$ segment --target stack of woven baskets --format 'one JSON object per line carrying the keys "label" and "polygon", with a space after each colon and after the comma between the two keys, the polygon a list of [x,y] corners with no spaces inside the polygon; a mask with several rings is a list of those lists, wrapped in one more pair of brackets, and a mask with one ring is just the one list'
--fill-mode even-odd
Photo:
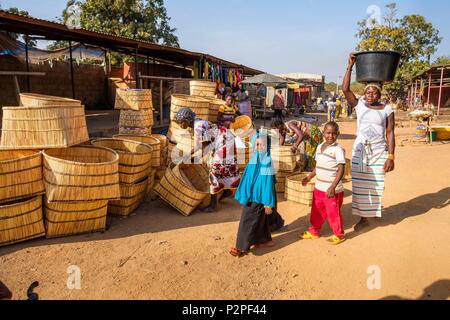
{"label": "stack of woven baskets", "polygon": [[115,109],[120,109],[119,128],[119,134],[140,135],[149,135],[152,133],[153,119],[153,114],[152,93],[151,89],[142,89],[116,88]]}
{"label": "stack of woven baskets", "polygon": [[0,150],[0,245],[22,241],[45,235],[51,237],[106,229],[106,207],[107,199],[119,197],[118,170],[118,155],[112,150],[87,146],[73,146],[89,140],[83,106],[80,101],[58,97],[24,93],[20,95],[21,107],[3,107],[3,123]]}
{"label": "stack of woven baskets", "polygon": [[286,178],[296,172],[300,172],[303,167],[303,163],[301,160],[301,155],[299,151],[295,153],[291,152],[292,145],[282,145],[276,144],[272,146],[271,152],[271,156],[276,170],[276,192],[281,193],[285,192]]}

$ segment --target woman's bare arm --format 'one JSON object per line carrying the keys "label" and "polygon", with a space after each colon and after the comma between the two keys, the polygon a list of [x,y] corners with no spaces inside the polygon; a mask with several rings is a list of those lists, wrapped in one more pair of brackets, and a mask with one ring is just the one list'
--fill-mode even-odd
{"label": "woman's bare arm", "polygon": [[342,86],[342,90],[348,103],[353,107],[357,106],[358,101],[356,97],[352,91],[350,89],[351,76],[352,68],[356,60],[356,58],[354,54],[350,54],[346,71],[343,81]]}
{"label": "woman's bare arm", "polygon": [[[393,113],[387,118],[386,129],[386,137],[388,149],[388,153],[391,155],[395,155],[395,135],[394,131],[395,127],[395,122],[394,113]],[[394,160],[392,159],[387,159],[385,163],[384,168],[385,172],[389,172],[394,170]]]}

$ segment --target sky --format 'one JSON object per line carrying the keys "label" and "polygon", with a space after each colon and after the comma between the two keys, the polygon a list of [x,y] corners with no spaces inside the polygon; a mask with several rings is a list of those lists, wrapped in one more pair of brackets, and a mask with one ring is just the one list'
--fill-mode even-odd
{"label": "sky", "polygon": [[[382,16],[386,11],[385,5],[394,0],[281,0],[277,1],[261,0],[165,0],[168,16],[171,17],[170,25],[175,28],[181,48],[209,54],[270,73],[304,72],[325,75],[326,82],[336,81],[345,71],[348,54],[353,51],[357,42],[355,36],[358,21],[370,15],[367,11],[370,6],[377,6]],[[436,28],[443,39],[434,57],[445,55],[450,56],[450,20],[447,15],[450,10],[450,0],[397,0],[398,16],[413,14],[423,15]],[[53,20],[59,17],[66,4],[66,0],[0,0],[1,8],[17,7],[28,12],[33,16],[42,19]]]}

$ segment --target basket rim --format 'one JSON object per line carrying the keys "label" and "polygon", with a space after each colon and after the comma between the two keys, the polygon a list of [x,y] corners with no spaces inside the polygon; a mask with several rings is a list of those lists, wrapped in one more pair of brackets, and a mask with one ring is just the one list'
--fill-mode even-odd
{"label": "basket rim", "polygon": [[34,158],[39,155],[42,155],[42,151],[40,150],[31,150],[25,149],[27,150],[13,149],[9,150],[5,149],[0,149],[0,153],[7,152],[17,152],[24,151],[31,152],[33,153],[29,155],[24,157],[15,158],[7,160],[0,160],[0,165],[7,164],[13,162],[29,160],[29,159]]}
{"label": "basket rim", "polygon": [[[286,183],[289,179],[289,181],[294,182],[299,182],[294,180],[293,181],[293,177],[297,176],[306,175],[312,172],[303,171],[305,172],[300,172],[294,173],[290,175],[289,174],[286,178]],[[315,182],[310,181],[306,184],[315,184]]]}
{"label": "basket rim", "polygon": [[[115,151],[113,149],[101,146],[85,145],[78,145],[67,148],[58,148],[46,149],[42,151],[44,158],[49,158],[55,161],[61,162],[73,165],[92,166],[106,165],[113,164],[119,161],[119,154]],[[114,154],[115,158],[114,160],[105,162],[88,163],[62,159],[48,154],[48,151],[57,150],[61,150],[76,149],[74,148],[85,149],[83,148],[90,149],[95,148],[102,149],[107,152],[110,153]]]}
{"label": "basket rim", "polygon": [[42,201],[42,194],[33,196],[30,197],[13,200],[11,201],[15,203],[10,203],[0,204],[0,209],[3,209],[25,204],[35,202],[33,201],[39,200],[40,197]]}
{"label": "basket rim", "polygon": [[80,100],[64,97],[49,95],[41,94],[37,93],[33,93],[29,92],[30,93],[24,92],[26,93],[19,93],[20,97],[24,96],[25,97],[29,97],[36,98],[40,100],[54,100],[80,102],[81,104],[81,101]]}
{"label": "basket rim", "polygon": [[56,104],[57,103],[49,105],[31,106],[4,106],[3,105],[2,110],[31,110],[48,109],[52,109],[59,108],[57,109],[66,108],[81,108],[85,109],[85,106],[81,104],[77,105],[73,104],[73,105]]}
{"label": "basket rim", "polygon": [[144,148],[148,148],[151,150],[147,152],[128,152],[120,150],[117,150],[110,147],[104,147],[114,151],[119,154],[123,154],[142,155],[151,154],[154,150],[154,149],[150,144],[133,140],[126,139],[106,138],[100,138],[98,139],[93,139],[91,142],[94,146],[98,146],[94,144],[96,143],[94,142],[107,141],[122,141],[129,142],[133,144],[142,145],[144,145]]}
{"label": "basket rim", "polygon": [[171,96],[172,100],[174,98],[182,100],[189,100],[201,102],[205,102],[209,103],[210,102],[206,99],[200,96],[196,96],[184,94],[174,94]]}
{"label": "basket rim", "polygon": [[170,169],[171,175],[185,187],[188,189],[193,190],[199,193],[206,194],[210,194],[210,192],[205,192],[198,190],[197,189],[187,185],[185,182],[174,174],[172,169],[176,166],[178,165],[172,162],[167,166],[167,169]]}
{"label": "basket rim", "polygon": [[[153,145],[154,145],[162,143],[156,138],[148,135],[142,134],[130,135],[132,134],[116,134],[111,138],[102,138],[96,139],[94,140],[107,139],[126,140],[136,142],[145,144],[150,145],[153,149]],[[123,138],[120,137],[137,137],[142,138],[140,137],[149,138],[157,141],[153,142],[155,143],[149,142],[143,142],[129,139]]]}

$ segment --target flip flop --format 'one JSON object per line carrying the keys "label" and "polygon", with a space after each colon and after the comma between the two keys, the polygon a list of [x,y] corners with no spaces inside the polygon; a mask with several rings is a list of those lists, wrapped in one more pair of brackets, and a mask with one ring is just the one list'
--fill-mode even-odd
{"label": "flip flop", "polygon": [[300,238],[305,239],[317,239],[321,237],[317,235],[315,235],[313,234],[308,231],[304,231],[306,232],[302,232],[304,233],[300,235]]}
{"label": "flip flop", "polygon": [[333,235],[333,236],[327,239],[327,240],[330,244],[335,245],[339,244],[345,241],[347,239],[344,237],[341,238],[335,235]]}
{"label": "flip flop", "polygon": [[242,251],[234,247],[232,247],[229,252],[232,256],[239,257],[243,256],[245,253]]}

